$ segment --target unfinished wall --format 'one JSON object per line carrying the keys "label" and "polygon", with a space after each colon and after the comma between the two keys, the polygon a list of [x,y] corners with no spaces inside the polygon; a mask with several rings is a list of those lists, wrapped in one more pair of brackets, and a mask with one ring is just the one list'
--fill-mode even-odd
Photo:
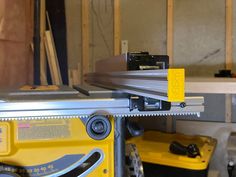
{"label": "unfinished wall", "polygon": [[220,69],[224,69],[225,64],[225,1],[219,0],[175,0],[174,3],[174,64],[177,66],[185,67],[187,75],[196,76],[213,76]]}
{"label": "unfinished wall", "polygon": [[[173,59],[175,66],[185,67],[187,74],[191,76],[198,75],[211,76],[220,69],[224,69],[225,57],[225,1],[219,0],[174,0],[174,57]],[[121,13],[122,17],[121,24],[122,34],[121,39],[129,41],[129,51],[141,51],[146,50],[158,54],[166,54],[166,0],[157,1],[153,0],[144,1],[140,0],[130,1],[123,0],[121,3]]]}
{"label": "unfinished wall", "polygon": [[[89,0],[89,17],[88,21],[89,27],[89,38],[84,40],[89,40],[89,56],[88,60],[89,68],[89,72],[93,71],[95,64],[97,60],[109,57],[113,55],[113,35],[114,37],[113,29],[113,25],[114,21],[113,20],[114,16],[113,15],[114,11],[113,4],[113,0]],[[66,9],[67,31],[67,39],[68,61],[68,66],[70,71],[70,77],[72,75],[73,80],[73,84],[81,83],[81,79],[83,74],[83,69],[84,69],[82,65],[84,61],[82,57],[82,17],[82,0],[65,0]]]}
{"label": "unfinished wall", "polygon": [[114,50],[113,42],[114,36],[113,28],[114,20],[114,15],[113,0],[91,0],[90,3],[90,65],[90,70],[94,72],[94,67],[97,60],[107,58],[113,56]]}
{"label": "unfinished wall", "polygon": [[135,51],[139,52],[140,51],[148,51],[153,54],[166,54],[166,0],[128,0],[130,1],[125,0],[121,0],[121,40],[128,40],[129,46],[129,51],[133,52]]}

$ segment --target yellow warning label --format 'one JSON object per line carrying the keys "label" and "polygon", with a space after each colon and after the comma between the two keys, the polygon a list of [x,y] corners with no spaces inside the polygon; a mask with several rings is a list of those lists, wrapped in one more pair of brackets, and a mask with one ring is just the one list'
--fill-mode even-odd
{"label": "yellow warning label", "polygon": [[18,129],[17,135],[17,139],[20,140],[48,140],[57,139],[66,138],[70,137],[71,133],[70,134],[69,120],[53,120],[47,119],[49,120],[40,120],[22,121],[18,121],[17,124],[17,131]]}

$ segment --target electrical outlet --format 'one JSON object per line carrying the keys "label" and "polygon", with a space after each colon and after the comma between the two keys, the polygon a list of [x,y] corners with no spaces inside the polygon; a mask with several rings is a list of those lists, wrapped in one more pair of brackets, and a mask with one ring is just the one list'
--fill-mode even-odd
{"label": "electrical outlet", "polygon": [[123,54],[128,52],[128,40],[122,40],[121,43],[121,53]]}

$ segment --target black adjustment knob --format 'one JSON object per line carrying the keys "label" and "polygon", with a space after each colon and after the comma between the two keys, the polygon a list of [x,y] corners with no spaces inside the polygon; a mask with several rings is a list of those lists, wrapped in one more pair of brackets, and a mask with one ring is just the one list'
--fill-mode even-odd
{"label": "black adjustment knob", "polygon": [[104,139],[110,134],[111,130],[111,124],[108,118],[104,116],[98,115],[94,115],[96,116],[91,117],[87,123],[86,128],[88,135],[92,138],[96,140],[102,140]]}
{"label": "black adjustment knob", "polygon": [[102,120],[96,120],[92,123],[91,127],[94,133],[99,134],[103,134],[106,130],[106,123]]}
{"label": "black adjustment knob", "polygon": [[132,136],[134,137],[141,136],[144,134],[144,128],[141,126],[136,122],[132,122],[128,120],[127,119],[126,124],[127,128],[129,132],[131,135]]}

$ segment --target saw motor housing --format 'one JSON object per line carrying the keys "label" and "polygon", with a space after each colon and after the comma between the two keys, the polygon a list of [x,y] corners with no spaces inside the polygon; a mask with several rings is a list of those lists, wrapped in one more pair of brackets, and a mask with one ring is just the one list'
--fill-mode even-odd
{"label": "saw motor housing", "polygon": [[[65,120],[27,120],[8,122],[0,122],[0,167],[1,171],[8,171],[16,173],[23,177],[40,176],[66,176],[70,177],[74,176],[103,177],[114,177],[114,119],[101,116],[84,119],[73,118]],[[97,124],[99,124],[105,128],[105,133]]]}

